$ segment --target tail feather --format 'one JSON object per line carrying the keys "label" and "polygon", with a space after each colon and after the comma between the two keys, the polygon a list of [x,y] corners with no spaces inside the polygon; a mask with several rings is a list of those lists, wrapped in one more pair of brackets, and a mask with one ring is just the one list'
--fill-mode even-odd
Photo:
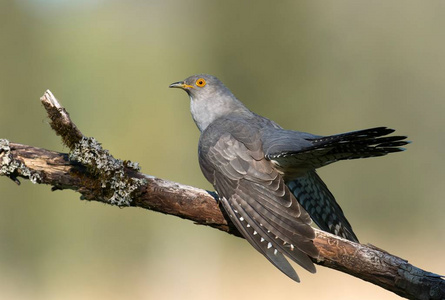
{"label": "tail feather", "polygon": [[286,183],[300,204],[302,205],[319,228],[323,230],[347,239],[358,243],[358,239],[353,231],[342,210],[336,201],[334,197],[327,187],[315,171],[310,171],[304,176],[297,178]]}
{"label": "tail feather", "polygon": [[411,142],[405,140],[407,136],[386,136],[394,131],[392,128],[380,127],[362,130],[328,136],[316,136],[309,138],[305,138],[305,141],[310,142],[310,145],[306,145],[293,151],[278,151],[274,148],[274,152],[267,153],[266,157],[276,163],[286,173],[290,172],[291,176],[297,168],[316,169],[327,165],[337,161],[381,156],[406,150],[403,147]]}
{"label": "tail feather", "polygon": [[385,155],[389,153],[404,151],[406,149],[400,147],[408,144],[410,142],[405,140],[407,136],[385,136],[395,131],[393,129],[382,127],[368,129],[335,135],[312,139],[311,140],[313,149],[327,148],[331,148],[326,155],[339,155],[339,159],[350,159],[361,158]]}

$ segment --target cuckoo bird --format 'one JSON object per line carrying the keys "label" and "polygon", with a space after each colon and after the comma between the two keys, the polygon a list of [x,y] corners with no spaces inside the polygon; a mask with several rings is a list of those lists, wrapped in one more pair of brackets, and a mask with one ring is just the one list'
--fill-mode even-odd
{"label": "cuckoo bird", "polygon": [[387,136],[395,130],[384,127],[380,127],[327,136],[314,135],[309,133],[285,130],[276,123],[249,110],[215,76],[203,74],[188,77],[183,81],[173,83],[169,87],[184,89],[191,99],[191,114],[201,133],[198,147],[199,163],[204,176],[215,188],[223,208],[239,231],[255,249],[265,256],[269,261],[290,278],[298,282],[299,277],[285,256],[310,272],[315,273],[315,267],[310,257],[316,258],[319,252],[312,242],[316,235],[311,225],[311,218],[321,229],[352,241],[359,242],[344,214],[331,192],[317,174],[316,169],[340,160],[374,157],[404,150],[401,146],[408,144],[405,136]]}

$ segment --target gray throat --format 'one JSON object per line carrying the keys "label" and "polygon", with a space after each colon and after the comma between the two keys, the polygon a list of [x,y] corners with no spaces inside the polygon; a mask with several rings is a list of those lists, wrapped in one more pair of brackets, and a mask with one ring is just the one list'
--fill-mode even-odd
{"label": "gray throat", "polygon": [[226,115],[236,112],[246,113],[246,115],[254,114],[249,110],[238,100],[234,97],[230,97],[229,99],[218,98],[210,99],[211,100],[194,99],[192,95],[190,95],[190,108],[193,119],[195,123],[199,129],[201,133],[214,121],[219,118]]}

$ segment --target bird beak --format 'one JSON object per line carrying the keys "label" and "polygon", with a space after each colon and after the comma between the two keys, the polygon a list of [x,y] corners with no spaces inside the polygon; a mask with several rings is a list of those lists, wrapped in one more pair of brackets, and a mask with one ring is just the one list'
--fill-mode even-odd
{"label": "bird beak", "polygon": [[194,87],[190,85],[185,84],[183,81],[179,81],[181,82],[176,82],[169,85],[169,88],[179,88],[185,90],[194,89]]}

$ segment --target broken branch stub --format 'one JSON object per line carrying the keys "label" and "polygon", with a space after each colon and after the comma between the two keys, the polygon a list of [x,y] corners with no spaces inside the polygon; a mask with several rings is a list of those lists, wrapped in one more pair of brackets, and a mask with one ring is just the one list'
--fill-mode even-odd
{"label": "broken branch stub", "polygon": [[67,111],[60,104],[51,92],[48,89],[40,99],[46,110],[50,119],[50,125],[54,130],[62,139],[65,145],[70,148],[69,158],[71,161],[79,163],[86,167],[90,174],[96,181],[95,188],[93,193],[83,193],[83,199],[99,198],[105,200],[111,204],[121,206],[130,206],[132,195],[137,189],[145,184],[145,178],[136,178],[129,175],[129,172],[137,173],[140,169],[137,163],[116,159],[93,138],[85,137],[82,133],[72,121]]}

